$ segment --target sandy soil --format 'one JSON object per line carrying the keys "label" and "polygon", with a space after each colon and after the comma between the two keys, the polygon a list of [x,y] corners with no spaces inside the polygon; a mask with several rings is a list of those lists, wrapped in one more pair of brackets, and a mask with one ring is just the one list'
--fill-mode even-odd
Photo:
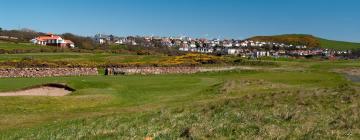
{"label": "sandy soil", "polygon": [[0,92],[0,96],[63,96],[67,95],[71,93],[71,91],[64,89],[66,88],[51,87],[43,86],[45,87],[41,87],[29,89],[19,91],[9,92]]}
{"label": "sandy soil", "polygon": [[350,68],[346,69],[338,69],[334,71],[336,72],[345,74],[346,77],[350,80],[354,82],[360,82],[360,68]]}
{"label": "sandy soil", "polygon": [[335,70],[335,72],[344,73],[350,75],[360,76],[360,68],[350,68],[346,69],[339,69]]}
{"label": "sandy soil", "polygon": [[351,69],[346,72],[351,75],[360,76],[360,68],[358,69]]}

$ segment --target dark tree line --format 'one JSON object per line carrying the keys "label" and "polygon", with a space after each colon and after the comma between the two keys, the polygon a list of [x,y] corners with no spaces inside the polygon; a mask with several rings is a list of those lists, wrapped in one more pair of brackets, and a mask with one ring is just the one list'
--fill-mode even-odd
{"label": "dark tree line", "polygon": [[352,58],[360,58],[360,49],[357,49],[353,51],[351,55]]}
{"label": "dark tree line", "polygon": [[24,28],[25,29],[17,30],[4,30],[1,28],[0,32],[0,36],[5,36],[14,37],[18,39],[15,41],[22,42],[30,42],[28,41],[36,37],[37,36],[43,35],[46,33],[37,32],[33,30]]}
{"label": "dark tree line", "polygon": [[96,49],[98,47],[96,43],[95,43],[91,37],[86,37],[75,35],[70,33],[66,33],[61,35],[64,39],[69,40],[70,40],[76,44],[76,48],[77,47],[81,49]]}

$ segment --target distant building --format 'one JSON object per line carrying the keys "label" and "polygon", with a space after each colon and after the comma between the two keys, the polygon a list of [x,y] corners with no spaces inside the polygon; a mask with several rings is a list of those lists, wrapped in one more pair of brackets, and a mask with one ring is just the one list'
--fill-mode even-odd
{"label": "distant building", "polygon": [[100,34],[96,34],[94,38],[95,42],[99,44],[104,44],[111,40],[111,37],[107,35]]}
{"label": "distant building", "polygon": [[49,34],[48,34],[44,36],[40,36],[35,38],[31,40],[32,43],[38,45],[49,46],[64,47],[62,48],[67,47],[74,48],[75,46],[75,44],[70,40],[66,40],[59,36],[51,34],[50,32]]}

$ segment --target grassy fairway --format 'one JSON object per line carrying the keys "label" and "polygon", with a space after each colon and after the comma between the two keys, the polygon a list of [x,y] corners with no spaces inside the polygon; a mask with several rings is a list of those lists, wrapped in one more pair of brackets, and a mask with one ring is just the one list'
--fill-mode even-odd
{"label": "grassy fairway", "polygon": [[0,139],[46,139],[51,138],[70,139],[102,139],[106,138],[131,139],[142,139],[149,137],[166,139],[183,138],[198,138],[202,139],[217,138],[302,138],[306,139],[331,138],[359,138],[360,132],[358,128],[360,120],[359,110],[360,94],[359,84],[353,83],[347,80],[340,74],[331,72],[332,68],[358,67],[359,63],[346,61],[334,63],[334,67],[330,67],[328,62],[282,62],[281,69],[270,69],[266,68],[254,71],[242,71],[203,73],[190,75],[122,76],[107,77],[103,76],[85,77],[37,78],[12,78],[0,79],[1,86],[0,91],[7,91],[49,82],[66,83],[77,90],[73,95],[62,97],[0,97]]}
{"label": "grassy fairway", "polygon": [[88,64],[93,64],[114,63],[121,63],[142,62],[150,62],[166,58],[166,56],[160,55],[146,55],[140,56],[142,55],[121,54],[99,53],[72,53],[68,52],[70,53],[36,53],[14,54],[6,54],[0,55],[0,62],[13,61],[20,61],[24,59],[29,59],[41,61],[54,62],[60,61],[65,62],[71,63]]}

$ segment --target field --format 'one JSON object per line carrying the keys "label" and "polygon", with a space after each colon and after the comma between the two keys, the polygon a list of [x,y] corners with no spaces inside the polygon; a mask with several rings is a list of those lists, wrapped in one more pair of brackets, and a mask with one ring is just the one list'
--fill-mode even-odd
{"label": "field", "polygon": [[142,139],[146,138],[165,139],[236,139],[240,138],[249,139],[360,139],[360,95],[360,84],[347,80],[343,74],[332,72],[336,69],[353,68],[360,68],[360,64],[357,60],[349,61],[276,61],[280,66],[264,67],[257,67],[253,70],[237,70],[225,72],[214,72],[193,74],[189,75],[110,76],[40,78],[10,78],[0,79],[0,91],[10,91],[34,85],[46,83],[66,83],[76,90],[72,95],[61,97],[0,97],[0,139],[117,139]]}

